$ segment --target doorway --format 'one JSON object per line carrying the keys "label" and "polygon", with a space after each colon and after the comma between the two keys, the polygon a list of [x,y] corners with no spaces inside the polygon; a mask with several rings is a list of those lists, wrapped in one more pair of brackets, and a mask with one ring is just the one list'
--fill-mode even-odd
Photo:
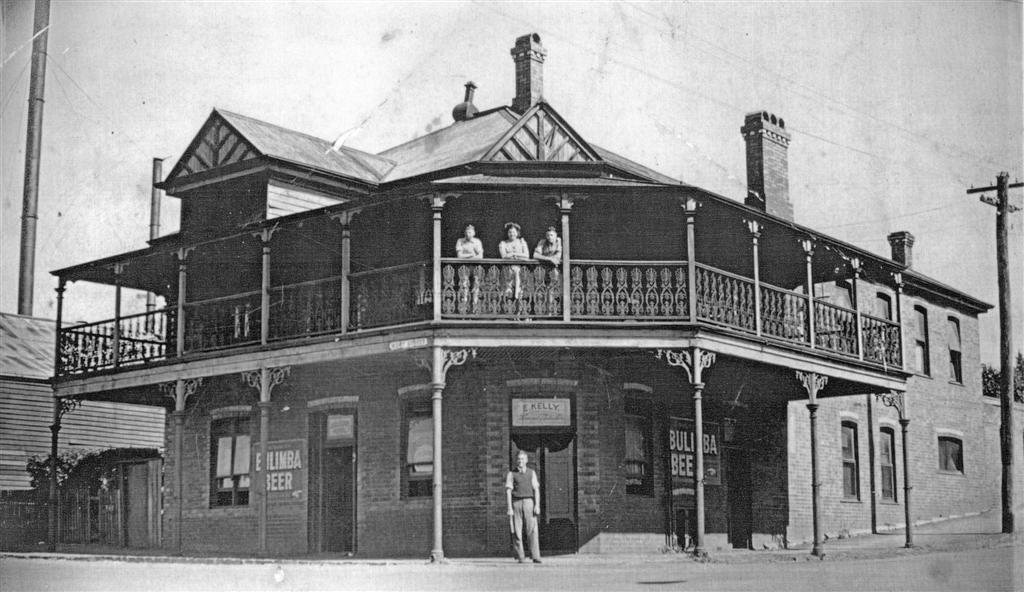
{"label": "doorway", "polygon": [[356,549],[356,491],[357,457],[355,434],[355,414],[335,411],[310,415],[310,466],[312,473],[310,477],[310,549],[315,552],[355,554]]}
{"label": "doorway", "polygon": [[570,431],[552,433],[513,433],[510,448],[510,464],[514,466],[514,461],[519,451],[524,450],[530,454],[529,467],[536,471],[541,485],[541,513],[538,520],[539,537],[542,553],[574,553],[578,547],[576,491],[575,434]]}
{"label": "doorway", "polygon": [[747,549],[752,548],[752,510],[751,487],[751,468],[748,451],[742,448],[729,446],[725,448],[725,458],[727,481],[728,523],[728,539],[733,548],[740,548]]}

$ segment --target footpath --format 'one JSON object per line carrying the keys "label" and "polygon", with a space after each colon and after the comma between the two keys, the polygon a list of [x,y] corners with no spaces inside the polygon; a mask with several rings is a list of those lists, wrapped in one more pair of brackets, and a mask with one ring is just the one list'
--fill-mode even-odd
{"label": "footpath", "polygon": [[[917,525],[913,529],[914,548],[905,548],[905,530],[899,529],[877,534],[867,534],[825,539],[822,557],[811,555],[811,543],[803,543],[784,550],[732,550],[711,552],[704,560],[682,553],[659,553],[620,555],[575,554],[552,556],[544,561],[562,565],[597,563],[604,564],[646,563],[680,561],[733,564],[871,559],[944,552],[975,550],[1024,545],[1022,534],[1004,534],[1000,532],[1000,511],[996,509],[975,515],[959,517]],[[161,549],[134,549],[98,544],[61,544],[56,553],[26,549],[0,552],[0,558],[55,559],[78,561],[111,561],[153,563],[238,564],[279,564],[312,565],[331,563],[344,563],[362,565],[422,565],[424,559],[369,559],[336,554],[313,555],[296,558],[263,557],[250,555],[208,554],[172,555]],[[474,565],[501,565],[511,560],[498,557],[460,558],[450,558],[448,563]]]}

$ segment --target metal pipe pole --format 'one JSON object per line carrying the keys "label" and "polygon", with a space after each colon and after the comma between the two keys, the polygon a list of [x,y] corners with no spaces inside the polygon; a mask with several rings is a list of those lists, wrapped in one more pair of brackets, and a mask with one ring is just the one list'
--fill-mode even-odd
{"label": "metal pipe pole", "polygon": [[36,0],[35,6],[27,123],[20,253],[18,315],[31,315],[33,310],[34,275],[40,163],[43,117],[45,78],[50,5],[49,0]]}
{"label": "metal pipe pole", "polygon": [[[159,158],[152,158],[152,167],[151,209],[150,214],[149,237],[150,241],[159,237],[160,229],[160,216],[163,191],[157,188],[157,184],[162,181],[162,164],[163,160]],[[146,312],[149,313],[155,309],[156,297],[155,293],[149,292],[146,296]],[[154,330],[154,320],[151,316],[147,316],[146,321],[146,329],[151,332]]]}
{"label": "metal pipe pole", "polygon": [[905,523],[906,523],[905,536],[905,548],[913,548],[913,525],[911,515],[911,493],[910,472],[908,459],[909,455],[908,450],[908,427],[910,422],[909,418],[901,417],[899,421],[901,427],[902,445],[904,489]]}

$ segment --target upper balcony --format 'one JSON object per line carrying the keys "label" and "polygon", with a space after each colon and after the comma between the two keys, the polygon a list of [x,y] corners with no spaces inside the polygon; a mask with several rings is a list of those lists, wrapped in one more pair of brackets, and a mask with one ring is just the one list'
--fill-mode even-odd
{"label": "upper balcony", "polygon": [[[576,183],[572,191],[548,187],[530,191],[462,186],[360,206],[328,208],[254,225],[228,236],[185,245],[181,234],[159,239],[148,249],[57,271],[62,292],[67,282],[88,281],[116,286],[114,314],[107,320],[59,328],[58,378],[138,368],[142,365],[185,361],[223,349],[285,347],[320,335],[349,340],[371,333],[420,326],[468,326],[501,329],[527,323],[534,329],[569,326],[604,331],[625,327],[695,327],[887,371],[903,368],[902,332],[899,320],[899,266],[732,202],[686,187],[614,187]],[[496,258],[505,221],[520,222],[531,251],[548,226],[558,229],[566,257],[557,263]],[[144,313],[122,314],[122,288],[142,289],[160,295],[167,305]],[[486,259],[460,259],[449,256],[466,223],[473,223],[484,245]]]}

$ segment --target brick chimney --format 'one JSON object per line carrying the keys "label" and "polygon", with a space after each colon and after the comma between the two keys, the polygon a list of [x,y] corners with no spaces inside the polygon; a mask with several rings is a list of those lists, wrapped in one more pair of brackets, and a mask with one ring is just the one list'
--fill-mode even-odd
{"label": "brick chimney", "polygon": [[907,231],[898,231],[889,234],[887,238],[891,246],[891,259],[910,268],[912,264],[912,249],[915,239],[913,235]]}
{"label": "brick chimney", "polygon": [[789,197],[788,168],[788,148],[790,136],[786,130],[784,120],[764,111],[747,114],[741,132],[746,143],[748,194],[744,204],[788,220],[793,220],[793,209]]}
{"label": "brick chimney", "polygon": [[546,55],[546,51],[542,45],[538,34],[534,33],[517,38],[514,46],[511,50],[515,65],[516,95],[512,104],[512,109],[517,112],[523,113],[541,100],[543,92],[543,65]]}

